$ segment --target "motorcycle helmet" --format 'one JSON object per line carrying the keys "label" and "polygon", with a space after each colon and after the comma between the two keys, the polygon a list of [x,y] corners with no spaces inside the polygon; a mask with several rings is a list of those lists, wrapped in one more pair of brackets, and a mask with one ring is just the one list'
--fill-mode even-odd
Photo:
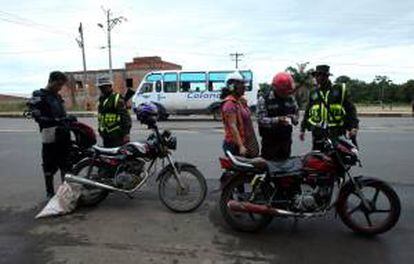
{"label": "motorcycle helmet", "polygon": [[157,120],[158,116],[158,109],[156,105],[152,103],[144,103],[138,106],[136,111],[137,119],[143,124],[150,126],[155,124]]}
{"label": "motorcycle helmet", "polygon": [[225,81],[226,85],[230,91],[233,91],[234,89],[234,83],[237,82],[244,82],[244,77],[239,73],[241,72],[236,71],[235,72],[229,73],[226,77]]}
{"label": "motorcycle helmet", "polygon": [[274,76],[272,82],[272,86],[275,90],[276,94],[277,94],[281,96],[287,96],[292,94],[295,90],[295,85],[294,81],[292,77],[289,73],[284,72],[280,72]]}

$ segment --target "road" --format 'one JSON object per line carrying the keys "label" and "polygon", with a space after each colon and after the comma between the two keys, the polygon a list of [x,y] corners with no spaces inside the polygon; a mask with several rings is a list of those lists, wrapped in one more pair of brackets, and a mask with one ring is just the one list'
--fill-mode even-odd
{"label": "road", "polygon": [[[402,199],[402,216],[396,228],[390,232],[372,239],[364,238],[352,234],[333,214],[320,218],[295,222],[289,219],[277,219],[266,231],[256,234],[245,234],[232,231],[222,220],[216,208],[217,194],[211,192],[217,187],[217,179],[220,174],[217,159],[222,154],[221,147],[222,132],[220,123],[182,121],[164,122],[159,125],[174,131],[179,141],[176,159],[195,163],[208,179],[210,192],[205,203],[199,210],[190,214],[173,214],[160,204],[156,191],[156,184],[152,182],[132,200],[122,195],[114,194],[96,208],[82,208],[67,216],[49,219],[35,220],[34,215],[45,205],[43,180],[41,172],[39,151],[40,141],[36,126],[31,120],[17,119],[0,119],[0,263],[176,263],[375,263],[410,263],[413,258],[414,230],[411,224],[414,220],[414,118],[362,118],[360,140],[364,167],[357,172],[376,176],[392,183]],[[294,155],[306,152],[310,145],[310,134],[304,144],[295,140],[293,151]],[[148,132],[138,124],[134,123],[132,139],[144,139]],[[95,125],[94,119],[82,119],[82,121]]]}

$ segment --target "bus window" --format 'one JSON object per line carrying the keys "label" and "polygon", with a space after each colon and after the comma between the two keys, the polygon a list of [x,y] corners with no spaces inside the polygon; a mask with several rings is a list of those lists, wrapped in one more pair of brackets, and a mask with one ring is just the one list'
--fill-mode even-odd
{"label": "bus window", "polygon": [[209,75],[209,91],[221,91],[222,88],[225,87],[225,82],[226,76],[230,73],[231,73],[230,71],[227,71],[223,72],[210,72]]}
{"label": "bus window", "polygon": [[151,83],[144,83],[141,88],[139,93],[142,94],[147,93],[151,93],[153,90],[153,84]]}
{"label": "bus window", "polygon": [[177,83],[178,77],[177,73],[165,73],[164,76],[164,92],[167,93],[173,93],[177,92]]}
{"label": "bus window", "polygon": [[251,91],[253,86],[252,83],[253,75],[252,77],[252,72],[250,71],[243,71],[239,72],[241,73],[245,80],[246,90],[247,91]]}
{"label": "bus window", "polygon": [[160,93],[162,89],[162,82],[160,81],[156,81],[155,85],[155,89],[157,93]]}
{"label": "bus window", "polygon": [[161,81],[162,79],[162,75],[159,73],[151,73],[153,74],[149,74],[146,78],[147,83],[148,82],[152,82]]}
{"label": "bus window", "polygon": [[207,90],[206,81],[206,74],[203,72],[189,72],[185,73],[185,72],[180,74],[180,92],[203,92]]}

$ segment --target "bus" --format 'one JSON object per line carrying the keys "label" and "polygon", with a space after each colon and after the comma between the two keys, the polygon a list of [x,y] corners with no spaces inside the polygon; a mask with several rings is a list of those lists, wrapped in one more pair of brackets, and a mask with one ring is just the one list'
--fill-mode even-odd
{"label": "bus", "polygon": [[[212,114],[215,120],[220,119],[220,96],[222,88],[225,87],[225,79],[228,74],[234,72],[234,70],[220,71],[156,71],[147,73],[138,87],[132,100],[133,104],[132,107],[135,113],[136,107],[141,104],[150,102],[156,105],[159,111],[160,119],[167,119],[170,114]],[[254,109],[257,102],[257,97],[258,85],[254,81],[252,70],[240,70],[241,75],[244,77],[246,84],[246,91],[245,96],[250,107]]]}

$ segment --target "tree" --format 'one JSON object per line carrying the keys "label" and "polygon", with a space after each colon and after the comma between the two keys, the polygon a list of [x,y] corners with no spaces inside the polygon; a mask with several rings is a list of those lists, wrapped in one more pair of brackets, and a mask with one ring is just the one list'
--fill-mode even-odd
{"label": "tree", "polygon": [[311,75],[312,69],[306,69],[309,63],[310,62],[306,62],[304,63],[300,63],[296,64],[296,67],[290,66],[284,70],[292,75],[296,85],[296,92],[295,96],[298,103],[300,107],[304,106],[307,101],[308,96],[309,94],[309,90],[313,85],[313,79]]}

